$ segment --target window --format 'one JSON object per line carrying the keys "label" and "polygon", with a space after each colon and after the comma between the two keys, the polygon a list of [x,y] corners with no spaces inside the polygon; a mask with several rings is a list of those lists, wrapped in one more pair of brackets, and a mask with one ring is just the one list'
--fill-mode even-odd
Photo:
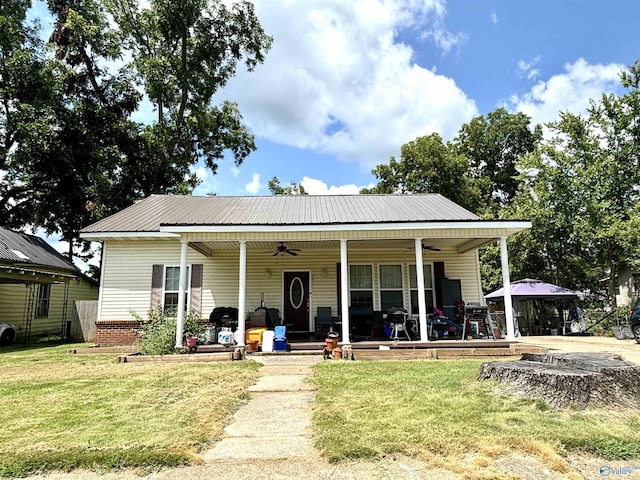
{"label": "window", "polygon": [[[178,306],[180,271],[180,267],[170,266],[166,266],[165,269],[164,292],[164,308],[167,313],[175,315],[177,311]],[[187,284],[185,288],[185,312],[188,308],[190,275],[190,267],[187,267]]]}
{"label": "window", "polygon": [[350,298],[352,307],[373,307],[373,286],[372,265],[350,265],[350,275],[349,279],[350,287]]}
{"label": "window", "polygon": [[[427,314],[433,312],[434,302],[434,295],[432,271],[432,266],[430,265],[423,265],[424,273],[424,285],[425,287],[424,292],[427,310]],[[411,307],[411,313],[415,314],[419,313],[418,300],[418,290],[416,269],[416,265],[409,265],[410,285]]]}
{"label": "window", "polygon": [[395,306],[404,307],[403,293],[402,265],[379,265],[380,281],[380,298],[381,310],[384,312]]}
{"label": "window", "polygon": [[50,298],[51,284],[40,284],[39,286],[38,293],[36,309],[36,317],[48,317]]}

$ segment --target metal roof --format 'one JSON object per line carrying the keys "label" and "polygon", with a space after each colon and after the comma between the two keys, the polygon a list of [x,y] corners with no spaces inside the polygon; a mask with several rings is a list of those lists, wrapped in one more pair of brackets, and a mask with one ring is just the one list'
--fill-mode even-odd
{"label": "metal roof", "polygon": [[0,264],[7,264],[19,266],[27,266],[34,265],[80,273],[75,265],[58,252],[44,240],[36,236],[9,230],[0,227]]}
{"label": "metal roof", "polygon": [[212,196],[202,197],[153,195],[115,214],[84,228],[82,233],[113,232],[158,232],[161,226],[189,226],[206,225],[210,226],[255,225],[318,225],[464,221],[479,221],[479,217],[439,194],[420,194],[416,195],[340,195],[318,196],[312,195],[290,196],[269,196],[233,197]]}

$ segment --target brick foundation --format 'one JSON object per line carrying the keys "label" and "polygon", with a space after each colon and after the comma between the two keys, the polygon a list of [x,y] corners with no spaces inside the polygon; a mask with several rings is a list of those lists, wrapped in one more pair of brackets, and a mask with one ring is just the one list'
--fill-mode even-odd
{"label": "brick foundation", "polygon": [[[138,338],[137,332],[140,326],[139,322],[135,320],[107,320],[105,321],[96,321],[95,339],[94,343],[99,345],[108,346],[124,346],[133,345]],[[207,329],[213,325],[208,322],[202,322]]]}
{"label": "brick foundation", "polygon": [[113,320],[96,322],[95,338],[94,343],[101,345],[109,346],[124,345],[132,345],[138,339],[137,332],[139,326],[139,322],[135,320],[123,320],[121,321]]}

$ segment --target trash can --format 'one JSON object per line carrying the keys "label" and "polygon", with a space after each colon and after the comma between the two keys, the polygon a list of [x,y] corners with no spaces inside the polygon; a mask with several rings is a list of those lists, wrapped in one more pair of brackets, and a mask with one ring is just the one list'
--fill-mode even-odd
{"label": "trash can", "polygon": [[265,330],[262,335],[262,352],[273,352],[273,348],[274,332],[273,330]]}

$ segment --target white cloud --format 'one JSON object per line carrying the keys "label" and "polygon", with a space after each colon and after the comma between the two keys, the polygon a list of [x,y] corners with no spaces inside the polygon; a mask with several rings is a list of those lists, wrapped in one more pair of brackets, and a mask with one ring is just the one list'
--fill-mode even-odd
{"label": "white cloud", "polygon": [[398,152],[400,146],[418,136],[437,132],[447,139],[455,135],[459,126],[478,114],[475,103],[449,78],[414,63],[414,52],[410,46],[397,40],[396,34],[403,29],[425,32],[445,50],[457,41],[443,28],[446,11],[443,0],[359,0],[348,2],[340,0],[257,0],[257,13],[265,30],[274,36],[274,44],[265,61],[254,73],[239,72],[219,96],[237,101],[247,123],[256,135],[276,143],[336,156],[344,160],[359,162],[365,171]]}
{"label": "white cloud", "polygon": [[494,11],[492,11],[490,15],[491,22],[495,25],[499,23],[499,20],[496,12]]}
{"label": "white cloud", "polygon": [[241,170],[235,165],[231,167],[230,170],[231,173],[234,178],[238,177],[238,176],[241,172]]}
{"label": "white cloud", "polygon": [[252,181],[249,183],[245,185],[245,190],[250,193],[256,195],[258,192],[262,186],[260,183],[260,176],[258,173],[254,173],[252,177]]}
{"label": "white cloud", "polygon": [[517,73],[521,78],[525,77],[530,80],[533,80],[540,75],[541,71],[537,68],[534,68],[541,62],[541,56],[537,55],[533,60],[529,62],[522,60],[518,61],[517,68]]}
{"label": "white cloud", "polygon": [[196,167],[192,166],[188,169],[190,169],[191,173],[195,173],[197,178],[202,182],[206,182],[209,176],[209,172],[206,167],[200,166]]}
{"label": "white cloud", "polygon": [[[323,181],[305,176],[300,183],[308,194],[313,195],[340,195],[359,194],[361,188],[364,188],[364,186],[358,186],[354,184],[335,186],[329,186]],[[369,188],[373,187],[373,183],[365,187]]]}
{"label": "white cloud", "polygon": [[619,85],[619,73],[625,66],[617,64],[598,65],[591,65],[583,59],[578,59],[575,63],[565,65],[564,72],[553,76],[546,81],[541,81],[534,85],[530,91],[522,95],[515,95],[510,98],[507,105],[510,110],[523,112],[532,117],[533,123],[542,123],[559,120],[559,112],[569,111],[578,114],[585,112],[589,104],[590,99],[598,100],[604,92],[613,92]]}

